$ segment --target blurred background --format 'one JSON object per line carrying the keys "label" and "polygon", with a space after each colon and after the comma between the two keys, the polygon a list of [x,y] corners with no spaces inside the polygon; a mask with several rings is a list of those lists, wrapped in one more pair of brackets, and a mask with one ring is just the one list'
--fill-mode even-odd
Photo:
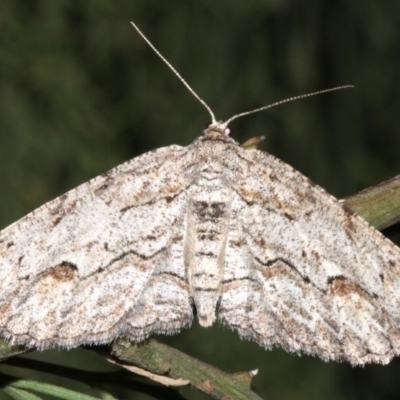
{"label": "blurred background", "polygon": [[[207,0],[139,0],[131,1],[87,0],[83,2],[70,0],[46,1],[2,0],[0,7],[0,225],[1,229],[42,204],[124,161],[155,148],[172,144],[189,145],[211,120],[206,111],[143,41],[129,23],[132,19],[222,120],[238,113],[296,95],[346,84],[353,84],[356,88],[302,100],[237,120],[231,126],[235,139],[241,142],[255,136],[267,136],[260,148],[279,157],[339,198],[348,196],[400,173],[400,119],[400,12],[396,1],[294,0],[211,1]],[[279,349],[266,351],[253,343],[242,341],[235,334],[219,326],[203,330],[196,325],[191,329],[162,341],[229,372],[260,368],[253,382],[255,391],[265,399],[398,399],[400,394],[400,359],[395,359],[387,366],[352,367],[347,364],[327,363],[312,357],[290,355]],[[37,352],[30,356],[76,366],[109,368],[107,363],[87,350]],[[183,389],[182,394],[189,399],[206,399],[202,394]],[[149,399],[154,398],[134,390],[124,398]]]}

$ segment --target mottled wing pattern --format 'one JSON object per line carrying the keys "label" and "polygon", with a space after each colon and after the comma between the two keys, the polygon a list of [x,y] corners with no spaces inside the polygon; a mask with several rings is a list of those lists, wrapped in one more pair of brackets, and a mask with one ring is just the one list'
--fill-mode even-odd
{"label": "mottled wing pattern", "polygon": [[268,154],[255,150],[246,151],[238,148],[238,159],[244,164],[236,181],[226,255],[226,263],[219,317],[222,322],[237,330],[241,336],[253,339],[267,348],[277,344],[293,352],[303,351],[327,359],[344,359],[356,364],[371,362],[387,363],[395,355],[400,353],[400,250],[360,217],[350,212],[336,199],[288,165]]}
{"label": "mottled wing pattern", "polygon": [[13,342],[43,348],[54,346],[76,346],[82,343],[98,343],[107,342],[124,333],[134,340],[141,340],[153,332],[172,333],[191,322],[192,310],[187,288],[181,248],[176,244],[182,241],[187,204],[185,175],[191,156],[187,149],[177,146],[169,146],[145,154],[115,168],[44,205],[4,230],[0,234],[0,334]]}

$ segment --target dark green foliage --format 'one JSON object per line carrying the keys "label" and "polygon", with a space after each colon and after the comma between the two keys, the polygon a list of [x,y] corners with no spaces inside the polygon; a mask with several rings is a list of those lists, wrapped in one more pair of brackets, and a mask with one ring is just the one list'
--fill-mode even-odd
{"label": "dark green foliage", "polygon": [[[307,2],[280,0],[229,1],[189,0],[82,1],[2,0],[0,9],[0,229],[38,206],[106,170],[145,151],[173,143],[186,145],[199,135],[209,120],[207,113],[134,31],[128,22],[133,19],[156,46],[171,62],[221,119],[294,95],[345,84],[354,84],[356,88],[296,102],[235,121],[231,127],[238,142],[262,134],[268,138],[259,147],[282,158],[338,197],[347,196],[399,173],[400,167],[400,89],[400,38],[398,31],[400,20],[396,2],[312,0]],[[229,372],[259,368],[260,372],[253,382],[257,393],[267,399],[397,399],[400,392],[398,359],[385,367],[351,368],[348,364],[326,363],[314,358],[289,355],[280,350],[266,351],[254,344],[240,341],[235,334],[217,327],[207,330],[197,327],[165,340],[169,344]],[[205,398],[192,392],[187,392],[188,399]],[[52,352],[53,362],[64,354]],[[75,362],[78,366],[83,352],[78,352]]]}

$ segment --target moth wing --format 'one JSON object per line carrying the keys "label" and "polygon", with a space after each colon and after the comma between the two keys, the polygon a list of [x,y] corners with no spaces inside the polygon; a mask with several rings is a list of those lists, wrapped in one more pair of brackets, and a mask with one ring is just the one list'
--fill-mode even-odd
{"label": "moth wing", "polygon": [[[0,233],[0,334],[15,343],[42,348],[53,346],[75,346],[85,343],[105,343],[123,334],[140,341],[151,333],[177,331],[192,320],[192,311],[184,277],[183,261],[175,243],[179,242],[183,230],[186,202],[185,185],[185,173],[191,158],[190,149],[177,146],[169,146],[139,156],[89,181],[35,210]],[[159,294],[157,289],[164,288],[169,273],[171,290],[179,300],[172,299],[169,308],[163,302],[165,293]],[[143,321],[143,313],[150,310],[142,305],[144,292],[151,296],[147,307],[155,307],[153,319]]]}
{"label": "moth wing", "polygon": [[257,150],[240,150],[240,159],[246,161],[237,178],[236,194],[232,204],[232,219],[226,253],[227,260],[219,316],[222,322],[237,330],[241,336],[253,339],[267,348],[277,344],[292,352],[304,352],[317,355],[324,359],[345,359],[356,365],[371,362],[388,363],[393,356],[400,353],[400,249],[360,217],[350,212],[336,199],[293,168],[272,156]]}

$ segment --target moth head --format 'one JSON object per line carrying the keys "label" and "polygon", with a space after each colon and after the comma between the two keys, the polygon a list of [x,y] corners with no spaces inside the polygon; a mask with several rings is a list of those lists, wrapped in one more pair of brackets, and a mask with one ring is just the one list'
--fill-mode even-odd
{"label": "moth head", "polygon": [[228,127],[226,123],[218,121],[213,121],[208,124],[206,128],[203,132],[205,137],[206,136],[210,136],[217,137],[215,136],[222,137],[220,136],[227,137],[231,136],[231,131],[229,127]]}

